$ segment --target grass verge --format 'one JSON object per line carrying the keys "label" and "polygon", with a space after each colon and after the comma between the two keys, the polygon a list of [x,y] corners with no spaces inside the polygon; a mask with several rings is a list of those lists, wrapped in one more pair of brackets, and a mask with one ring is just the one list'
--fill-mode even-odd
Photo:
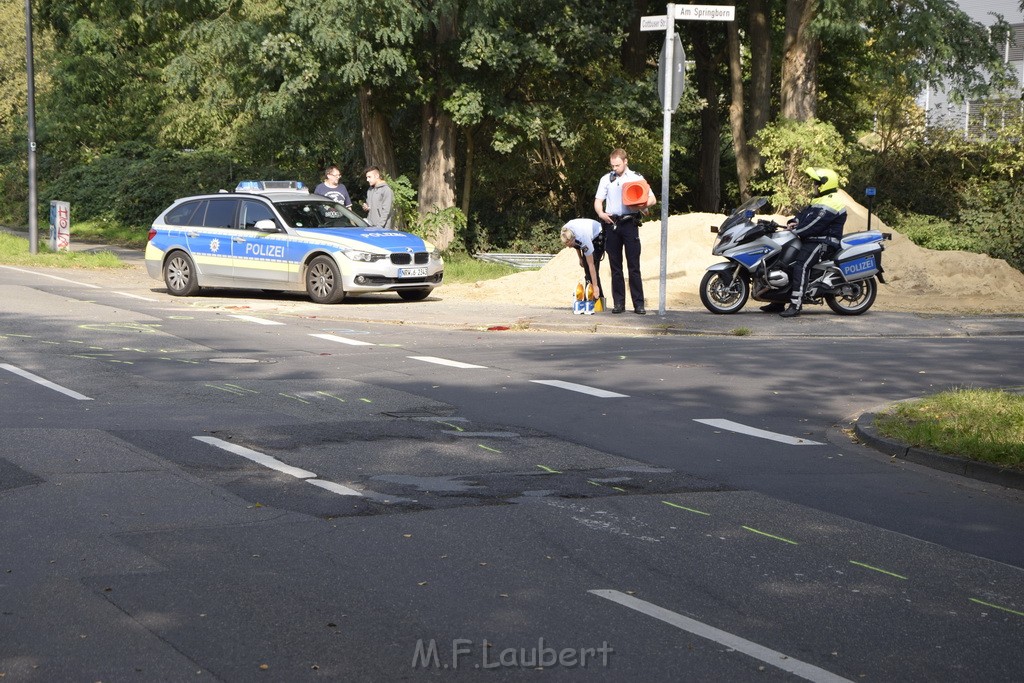
{"label": "grass verge", "polygon": [[943,392],[917,400],[900,403],[887,411],[876,415],[875,426],[880,434],[909,444],[943,453],[964,457],[1024,472],[1024,395],[998,390],[986,390],[961,388]]}
{"label": "grass verge", "polygon": [[518,272],[518,269],[508,265],[479,260],[467,254],[445,255],[444,282],[449,283],[468,283],[499,278]]}
{"label": "grass verge", "polygon": [[137,249],[144,249],[148,238],[149,227],[125,226],[111,220],[101,218],[75,222],[72,226],[72,232],[71,239],[77,241],[120,246]]}
{"label": "grass verge", "polygon": [[90,253],[69,251],[53,252],[44,244],[39,245],[38,253],[34,255],[29,253],[29,241],[23,236],[0,232],[0,263],[11,265],[21,265],[42,267],[95,269],[100,268],[122,268],[128,266],[114,254],[106,251]]}

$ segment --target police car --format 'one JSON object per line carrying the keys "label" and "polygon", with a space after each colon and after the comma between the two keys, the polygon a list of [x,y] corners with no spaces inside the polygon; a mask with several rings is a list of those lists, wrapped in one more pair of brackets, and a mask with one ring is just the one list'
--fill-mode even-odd
{"label": "police car", "polygon": [[242,181],[233,192],[179,198],[153,222],[144,254],[148,275],[164,281],[171,295],[190,296],[207,286],[280,291],[305,291],[315,303],[339,303],[349,294],[393,291],[406,301],[424,300],[443,280],[443,261],[438,250],[431,244],[409,233],[372,226],[337,202],[311,193],[298,181]]}

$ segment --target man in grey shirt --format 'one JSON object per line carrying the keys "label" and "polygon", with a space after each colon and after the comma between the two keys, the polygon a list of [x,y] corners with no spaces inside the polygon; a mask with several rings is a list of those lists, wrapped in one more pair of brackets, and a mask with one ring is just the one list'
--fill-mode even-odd
{"label": "man in grey shirt", "polygon": [[361,205],[367,213],[367,220],[371,225],[391,229],[394,221],[393,208],[393,192],[384,179],[378,167],[374,166],[367,169],[365,178],[370,187],[367,193],[367,200]]}

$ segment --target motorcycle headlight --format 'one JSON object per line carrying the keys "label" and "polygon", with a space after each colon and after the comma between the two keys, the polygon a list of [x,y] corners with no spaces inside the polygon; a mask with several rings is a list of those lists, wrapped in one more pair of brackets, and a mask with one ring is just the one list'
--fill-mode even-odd
{"label": "motorcycle headlight", "polygon": [[374,262],[386,258],[387,254],[379,254],[355,250],[346,250],[343,252],[351,261],[364,262]]}

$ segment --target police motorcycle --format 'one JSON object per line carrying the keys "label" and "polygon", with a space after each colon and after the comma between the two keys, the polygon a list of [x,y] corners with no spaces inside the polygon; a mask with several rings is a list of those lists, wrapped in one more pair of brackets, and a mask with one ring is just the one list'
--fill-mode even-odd
{"label": "police motorcycle", "polygon": [[[740,311],[751,297],[757,301],[784,303],[789,302],[791,285],[788,267],[801,247],[800,239],[793,231],[770,220],[755,219],[756,214],[767,202],[767,198],[755,196],[740,206],[719,226],[711,226],[711,232],[718,235],[711,253],[728,259],[708,267],[700,283],[700,298],[706,309],[717,314],[731,314]],[[870,309],[877,295],[877,281],[884,283],[881,255],[884,250],[883,240],[891,239],[891,235],[874,229],[843,235],[837,248],[826,251],[824,259],[811,267],[803,303],[820,304],[824,301],[834,313],[841,315],[859,315]]]}

